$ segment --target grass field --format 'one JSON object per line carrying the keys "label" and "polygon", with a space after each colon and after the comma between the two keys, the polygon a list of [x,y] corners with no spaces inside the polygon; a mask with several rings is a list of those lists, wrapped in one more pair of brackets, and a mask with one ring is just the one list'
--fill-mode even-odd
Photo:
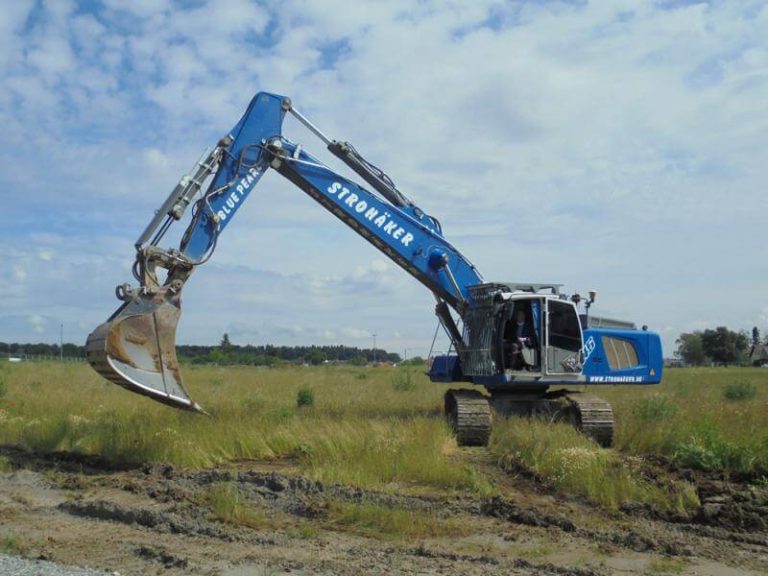
{"label": "grass field", "polygon": [[[0,364],[0,444],[16,444],[37,450],[65,450],[100,455],[114,461],[162,462],[189,468],[214,467],[238,460],[291,458],[302,473],[317,479],[393,491],[453,491],[492,495],[495,488],[478,468],[463,459],[441,415],[443,386],[431,383],[416,370],[406,376],[401,368],[318,367],[314,368],[184,367],[185,378],[193,397],[211,413],[211,418],[172,410],[105,382],[85,364]],[[768,369],[669,369],[662,385],[654,387],[606,387],[594,391],[612,403],[618,424],[614,451],[602,449],[567,426],[521,420],[497,421],[489,449],[503,468],[513,462],[526,466],[562,490],[581,494],[602,505],[615,507],[626,501],[646,501],[672,510],[697,505],[692,486],[682,483],[661,486],[651,483],[631,465],[632,455],[658,454],[692,467],[750,474],[757,481],[768,474]],[[353,513],[340,509],[339,518],[349,518]]]}
{"label": "grass field", "polygon": [[688,368],[668,371],[663,384],[654,388],[628,390],[609,388],[601,391],[601,395],[612,403],[617,415],[616,449],[637,454],[660,454],[674,459],[684,465],[707,470],[722,470],[759,475],[768,474],[768,368]]}

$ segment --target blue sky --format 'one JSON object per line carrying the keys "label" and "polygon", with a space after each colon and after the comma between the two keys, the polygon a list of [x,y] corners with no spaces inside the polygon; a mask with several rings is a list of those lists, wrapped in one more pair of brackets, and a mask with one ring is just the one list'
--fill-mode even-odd
{"label": "blue sky", "polygon": [[[599,290],[595,313],[643,322],[662,334],[668,354],[679,332],[725,324],[735,329],[768,328],[768,263],[764,256],[768,114],[768,9],[765,2],[284,2],[155,0],[72,2],[7,2],[0,14],[0,118],[3,144],[0,154],[3,258],[0,262],[0,340],[55,342],[62,322],[66,341],[80,341],[116,308],[113,286],[129,280],[134,241],[171,188],[197,157],[235,124],[255,91],[284,93],[328,135],[350,141],[394,178],[401,190],[442,221],[446,237],[476,264],[487,280],[561,281],[569,291]],[[376,332],[379,346],[426,355],[435,325],[432,295],[292,186],[269,173],[222,238],[214,258],[186,286],[179,342],[214,343],[227,331],[235,343],[341,343],[369,347]],[[287,135],[324,159],[321,145],[299,126],[287,122]]]}

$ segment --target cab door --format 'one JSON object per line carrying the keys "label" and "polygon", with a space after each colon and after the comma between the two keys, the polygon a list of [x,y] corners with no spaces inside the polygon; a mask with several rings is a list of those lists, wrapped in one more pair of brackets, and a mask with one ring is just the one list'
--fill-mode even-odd
{"label": "cab door", "polygon": [[544,324],[545,329],[544,364],[544,370],[547,375],[578,374],[582,369],[581,353],[583,345],[583,337],[581,325],[577,310],[574,304],[569,301],[551,298],[546,300]]}

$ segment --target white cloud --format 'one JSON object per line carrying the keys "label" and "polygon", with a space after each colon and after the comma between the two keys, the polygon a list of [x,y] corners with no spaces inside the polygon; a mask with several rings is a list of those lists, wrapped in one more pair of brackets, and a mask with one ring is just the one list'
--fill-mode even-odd
{"label": "white cloud", "polygon": [[164,170],[168,168],[170,164],[169,160],[166,154],[156,148],[148,148],[143,151],[143,159],[148,169],[153,170]]}
{"label": "white cloud", "polygon": [[23,266],[17,264],[12,266],[12,277],[15,282],[24,282],[27,277],[27,272]]}
{"label": "white cloud", "polygon": [[36,334],[40,334],[44,333],[47,322],[45,318],[37,314],[34,314],[29,316],[27,320]]}
{"label": "white cloud", "polygon": [[372,333],[366,330],[358,328],[348,327],[343,327],[340,331],[343,336],[347,339],[355,341],[367,340],[371,340],[372,336]]}

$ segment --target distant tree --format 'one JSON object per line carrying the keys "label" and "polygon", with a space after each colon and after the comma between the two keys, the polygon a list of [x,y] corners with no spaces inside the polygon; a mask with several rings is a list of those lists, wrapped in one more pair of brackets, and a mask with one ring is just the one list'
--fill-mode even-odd
{"label": "distant tree", "polygon": [[721,325],[713,330],[709,329],[705,330],[701,333],[701,340],[704,351],[704,353],[714,361],[723,364],[731,364],[737,362],[744,354],[748,347],[748,338],[746,333],[734,332]]}
{"label": "distant tree", "polygon": [[676,341],[677,346],[676,355],[682,359],[686,364],[693,365],[700,365],[706,363],[706,356],[702,340],[702,336],[700,332],[695,332],[691,333],[683,333]]}
{"label": "distant tree", "polygon": [[224,333],[219,345],[221,349],[227,349],[232,347],[228,333]]}
{"label": "distant tree", "polygon": [[752,330],[752,344],[755,345],[759,345],[760,341],[760,332],[757,326],[754,326]]}
{"label": "distant tree", "polygon": [[81,347],[77,345],[69,343],[64,343],[63,348],[63,352],[64,356],[69,357],[76,357],[82,355],[81,351]]}
{"label": "distant tree", "polygon": [[280,359],[274,356],[257,356],[254,361],[254,365],[267,366],[271,367],[276,366],[281,363]]}
{"label": "distant tree", "polygon": [[319,349],[313,348],[306,354],[304,358],[306,362],[312,365],[317,365],[321,364],[327,360],[327,357],[325,353]]}
{"label": "distant tree", "polygon": [[231,358],[226,353],[222,347],[217,349],[213,349],[207,356],[209,362],[216,364],[226,365],[231,363]]}
{"label": "distant tree", "polygon": [[361,354],[357,354],[349,359],[349,364],[357,366],[365,366],[368,361],[365,355]]}

